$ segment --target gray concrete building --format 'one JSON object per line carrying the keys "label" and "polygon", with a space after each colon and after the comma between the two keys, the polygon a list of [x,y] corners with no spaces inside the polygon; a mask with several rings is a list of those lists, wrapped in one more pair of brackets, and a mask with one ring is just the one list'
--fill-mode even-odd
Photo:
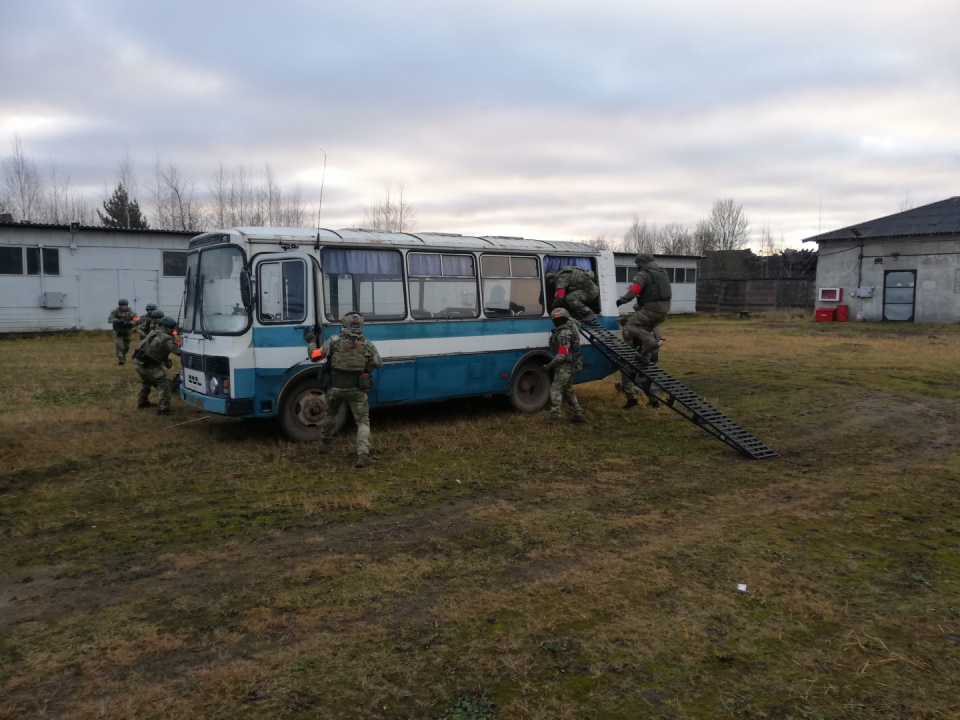
{"label": "gray concrete building", "polygon": [[137,314],[143,311],[147,303],[153,303],[170,315],[177,316],[183,292],[188,242],[197,233],[118,229],[64,225],[0,222],[0,333],[83,329],[87,330],[110,329],[106,319],[120,297],[126,298]]}
{"label": "gray concrete building", "polygon": [[817,274],[817,308],[835,308],[847,305],[851,322],[861,311],[866,321],[960,323],[960,196],[814,236],[803,241],[819,243]]}

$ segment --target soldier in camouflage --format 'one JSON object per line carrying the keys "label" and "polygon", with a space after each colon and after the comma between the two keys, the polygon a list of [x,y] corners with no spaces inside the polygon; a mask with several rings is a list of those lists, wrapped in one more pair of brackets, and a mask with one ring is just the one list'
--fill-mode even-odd
{"label": "soldier in camouflage", "polygon": [[146,306],[146,312],[140,317],[138,322],[134,325],[134,329],[139,335],[141,343],[157,326],[157,321],[164,316],[163,311],[158,310],[156,305],[152,303]]}
{"label": "soldier in camouflage", "polygon": [[639,351],[643,359],[649,362],[654,351],[660,346],[654,333],[655,329],[665,320],[669,311],[672,292],[669,277],[649,253],[642,253],[637,255],[635,260],[638,270],[629,289],[616,303],[618,307],[636,298],[635,311],[623,319],[624,337],[639,345]]}
{"label": "soldier in camouflage", "polygon": [[584,415],[573,388],[573,376],[582,367],[579,351],[580,344],[579,333],[579,323],[571,317],[565,308],[556,308],[550,316],[555,327],[550,336],[549,347],[557,354],[544,368],[548,373],[552,371],[552,381],[550,389],[550,416],[544,424],[560,424],[562,400],[566,398],[574,413],[570,420],[571,423],[581,424],[586,422]]}
{"label": "soldier in camouflage", "polygon": [[[623,392],[626,397],[626,402],[622,408],[626,410],[639,405],[638,397],[638,389],[631,380],[625,373],[621,372],[621,382],[616,384],[616,389]],[[659,361],[659,348],[664,342],[658,326],[653,333],[658,342],[658,347],[653,352],[649,360],[656,365]],[[650,405],[654,407],[658,407],[660,403],[654,398],[650,398]]]}
{"label": "soldier in camouflage", "polygon": [[592,320],[597,316],[585,304],[595,299],[599,293],[599,289],[595,281],[596,277],[595,273],[575,266],[565,266],[554,276],[555,293],[552,308],[565,307],[578,318]]}
{"label": "soldier in camouflage", "polygon": [[342,319],[343,330],[341,334],[332,336],[319,348],[321,357],[316,357],[317,339],[312,333],[304,336],[309,341],[308,352],[317,361],[322,358],[326,359],[325,373],[329,383],[326,393],[327,409],[321,428],[322,438],[319,450],[323,455],[330,452],[338,410],[343,403],[347,403],[352,412],[358,428],[357,439],[357,459],[355,467],[362,468],[377,464],[369,455],[369,406],[366,393],[372,388],[371,371],[382,366],[382,361],[374,344],[364,337],[362,330],[364,322],[363,316],[358,312],[347,312]]}
{"label": "soldier in camouflage", "polygon": [[148,335],[134,355],[134,367],[141,378],[141,387],[138,399],[138,409],[150,408],[149,395],[151,387],[158,387],[157,414],[162,415],[170,415],[169,407],[172,385],[172,379],[165,374],[164,368],[172,368],[172,362],[169,357],[170,352],[178,356],[182,354],[173,337],[173,331],[176,327],[176,321],[170,317],[165,317],[159,320],[159,326]]}
{"label": "soldier in camouflage", "polygon": [[130,344],[132,328],[138,319],[126,299],[121,298],[118,302],[118,307],[111,311],[108,318],[108,323],[112,325],[114,332],[114,342],[119,365],[124,365]]}

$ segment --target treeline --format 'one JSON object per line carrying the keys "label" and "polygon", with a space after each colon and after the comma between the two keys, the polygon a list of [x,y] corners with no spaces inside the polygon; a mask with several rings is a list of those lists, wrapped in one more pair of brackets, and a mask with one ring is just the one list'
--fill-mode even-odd
{"label": "treeline", "polygon": [[[693,224],[687,225],[677,222],[662,224],[651,223],[636,216],[620,239],[608,238],[602,235],[595,236],[590,243],[594,246],[624,252],[644,252],[667,255],[704,255],[707,251],[744,249],[750,241],[750,223],[741,206],[731,198],[716,200],[708,216]],[[777,251],[778,247],[769,228],[765,225],[760,228],[759,239],[762,253],[769,254]]]}
{"label": "treeline", "polygon": [[[141,186],[128,152],[118,161],[115,183],[111,192],[105,189],[103,202],[91,205],[81,193],[72,188],[70,178],[58,161],[52,160],[43,168],[25,152],[18,137],[13,139],[10,154],[0,156],[0,212],[14,222],[95,225],[126,228],[148,228],[197,232],[224,227],[253,226],[302,227],[308,220],[299,183],[289,190],[282,188],[268,164],[260,173],[241,165],[230,169],[221,160],[202,188],[172,160],[164,158],[158,153],[148,180]],[[141,189],[146,202],[141,204]]]}

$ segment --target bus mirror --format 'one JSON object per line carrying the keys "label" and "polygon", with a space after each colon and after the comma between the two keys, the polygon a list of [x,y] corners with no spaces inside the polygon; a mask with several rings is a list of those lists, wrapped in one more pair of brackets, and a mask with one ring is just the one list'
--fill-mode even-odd
{"label": "bus mirror", "polygon": [[241,300],[244,307],[248,313],[252,311],[253,301],[252,284],[251,275],[249,270],[245,269],[241,271],[240,278],[240,284]]}

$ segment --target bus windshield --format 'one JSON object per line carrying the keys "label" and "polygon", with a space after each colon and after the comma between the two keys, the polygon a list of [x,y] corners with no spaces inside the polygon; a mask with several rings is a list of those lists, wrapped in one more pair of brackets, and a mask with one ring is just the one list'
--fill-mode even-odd
{"label": "bus windshield", "polygon": [[242,250],[236,247],[217,247],[188,257],[186,282],[187,288],[185,310],[182,327],[185,332],[199,332],[209,334],[232,334],[244,332],[249,322],[249,315],[242,302],[240,286],[240,276],[245,260]]}

